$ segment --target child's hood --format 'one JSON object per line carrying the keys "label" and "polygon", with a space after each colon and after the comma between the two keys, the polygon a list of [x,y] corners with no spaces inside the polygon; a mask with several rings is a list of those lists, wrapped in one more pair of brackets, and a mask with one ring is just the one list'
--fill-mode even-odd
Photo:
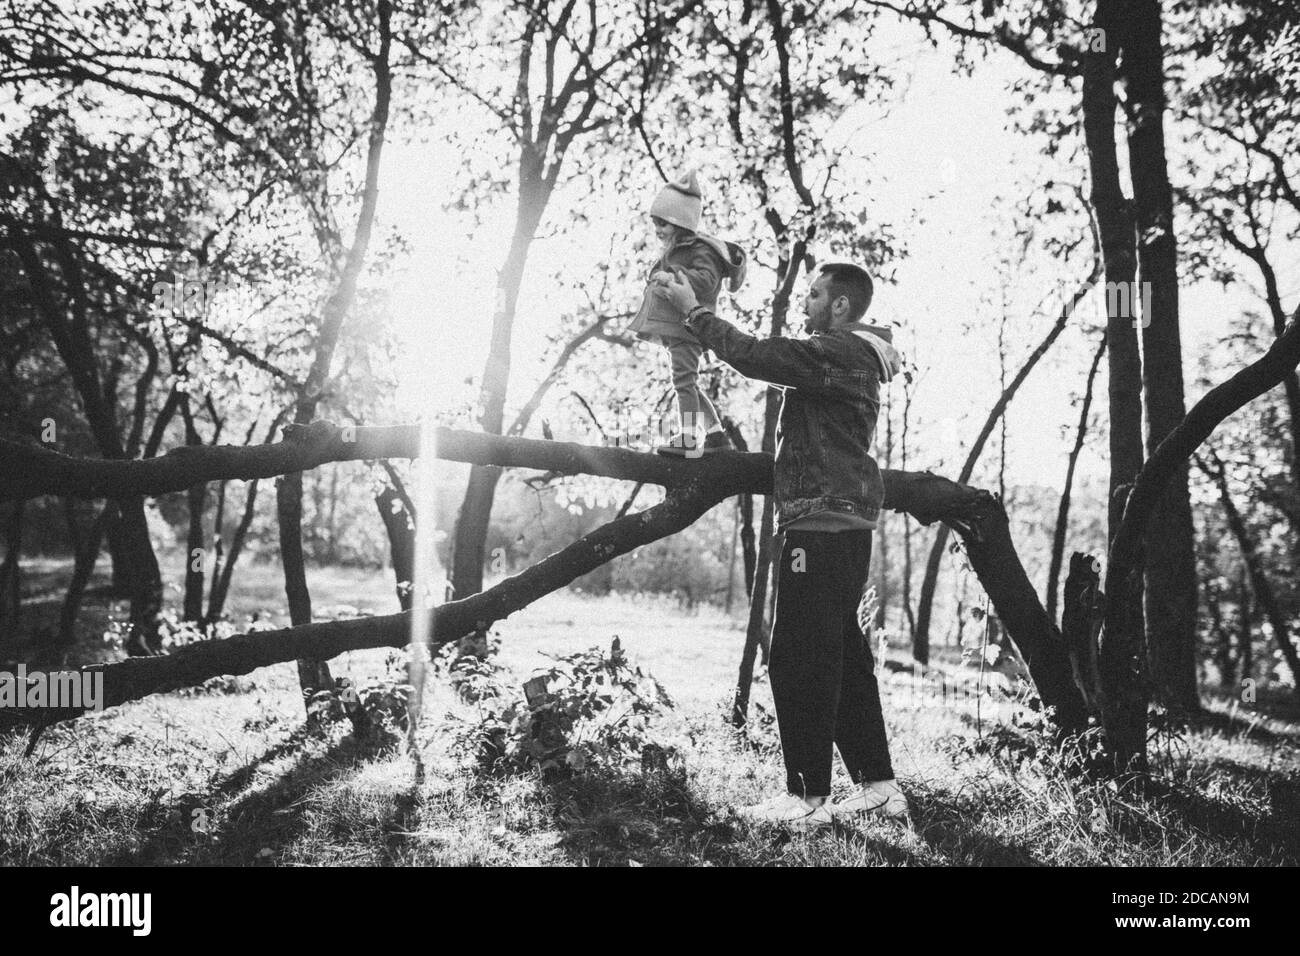
{"label": "child's hood", "polygon": [[728,287],[729,291],[734,293],[740,289],[744,282],[747,266],[747,254],[740,246],[733,242],[709,235],[701,233],[696,237],[715,251],[726,265],[726,274],[729,278]]}
{"label": "child's hood", "polygon": [[883,384],[888,382],[901,370],[902,356],[892,344],[892,330],[884,327],[865,325],[859,325],[850,331],[869,345],[877,356],[881,367],[880,380]]}

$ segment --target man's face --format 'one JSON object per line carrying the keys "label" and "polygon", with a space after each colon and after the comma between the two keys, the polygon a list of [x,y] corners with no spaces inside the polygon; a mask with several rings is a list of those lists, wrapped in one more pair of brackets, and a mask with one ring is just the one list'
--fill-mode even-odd
{"label": "man's face", "polygon": [[831,328],[832,314],[829,286],[829,277],[822,275],[813,281],[804,300],[804,311],[806,316],[805,331],[811,333],[825,332]]}

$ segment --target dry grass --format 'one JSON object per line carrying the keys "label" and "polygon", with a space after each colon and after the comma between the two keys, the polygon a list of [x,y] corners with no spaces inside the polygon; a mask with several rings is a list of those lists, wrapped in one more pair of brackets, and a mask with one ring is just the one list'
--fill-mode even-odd
{"label": "dry grass", "polygon": [[[688,615],[669,603],[555,594],[501,624],[502,662],[521,681],[549,655],[607,644],[616,633],[631,656],[663,683],[679,704],[658,730],[681,754],[666,772],[594,769],[556,783],[535,776],[485,778],[451,755],[452,717],[472,718],[474,710],[438,681],[431,687],[419,743],[425,766],[420,775],[405,748],[378,750],[358,744],[336,725],[322,739],[304,735],[294,667],[285,664],[197,691],[154,697],[47,732],[34,759],[22,759],[23,739],[0,740],[0,862],[7,864],[131,864],[142,863],[309,865],[385,864],[692,865],[1272,865],[1300,863],[1300,836],[1293,824],[1300,801],[1300,730],[1218,710],[1203,726],[1156,742],[1160,791],[1143,795],[1067,777],[1011,723],[1013,706],[957,701],[918,695],[906,676],[886,679],[886,709],[897,775],[913,801],[912,827],[874,821],[796,837],[739,822],[731,808],[767,796],[781,778],[774,727],[758,719],[743,742],[721,720],[739,661],[741,621],[708,608]],[[339,605],[386,613],[394,603],[389,579],[331,568],[310,575],[319,615]],[[283,603],[275,568],[245,568],[231,606],[238,617]],[[333,670],[362,680],[397,671],[396,656],[374,650],[336,660]],[[756,708],[770,707],[770,692],[761,678],[755,689]]]}

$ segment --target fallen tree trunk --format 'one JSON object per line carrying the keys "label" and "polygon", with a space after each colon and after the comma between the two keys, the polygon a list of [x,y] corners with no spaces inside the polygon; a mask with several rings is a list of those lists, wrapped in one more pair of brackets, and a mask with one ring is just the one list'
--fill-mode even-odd
{"label": "fallen tree trunk", "polygon": [[[133,460],[88,459],[69,457],[46,448],[0,439],[0,501],[56,494],[93,499],[136,495],[155,496],[183,490],[200,481],[267,478],[335,462],[419,457],[421,429],[416,425],[378,426],[339,426],[322,420],[305,427],[288,426],[282,441],[260,445],[182,446],[156,458]],[[668,486],[681,482],[718,460],[719,455],[693,461],[652,455],[616,447],[602,448],[574,443],[507,437],[439,428],[433,430],[434,458],[471,463],[491,462],[506,467],[523,467],[565,475],[588,474]],[[745,489],[763,494],[771,489],[771,457],[760,453],[725,456],[727,472],[736,472]]]}
{"label": "fallen tree trunk", "polygon": [[[686,528],[717,503],[740,493],[770,493],[773,461],[769,455],[731,453],[685,462],[619,449],[440,430],[435,433],[436,457],[488,465],[522,466],[570,474],[585,473],[661,484],[669,490],[663,502],[648,509],[619,517],[531,567],[485,591],[438,607],[433,613],[432,641],[443,644],[501,619],[619,555]],[[884,471],[885,508],[907,512],[924,524],[943,520],[963,537],[976,572],[1035,680],[1045,705],[1055,708],[1062,729],[1073,730],[1084,709],[1078,691],[1068,679],[1069,667],[1061,639],[1029,582],[1007,531],[1005,515],[992,495],[929,473]],[[39,449],[27,449],[29,467],[59,477],[64,493],[105,492],[104,481],[131,481],[134,494],[156,494],[190,487],[201,468],[206,479],[267,476],[272,465],[297,470],[321,462],[419,454],[416,427],[344,429],[318,421],[285,442],[259,447],[206,446],[144,462],[80,461]],[[260,632],[187,646],[166,657],[98,665],[87,670],[102,672],[108,706],[301,657],[325,659],[349,650],[409,644],[412,621],[409,613]],[[11,723],[44,723],[77,715],[7,710],[0,718]]]}

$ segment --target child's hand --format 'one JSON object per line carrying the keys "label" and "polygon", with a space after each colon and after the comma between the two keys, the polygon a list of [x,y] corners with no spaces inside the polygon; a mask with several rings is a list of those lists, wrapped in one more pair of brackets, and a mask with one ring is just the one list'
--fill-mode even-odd
{"label": "child's hand", "polygon": [[675,269],[671,277],[666,276],[663,272],[656,274],[653,280],[661,286],[661,294],[679,309],[683,316],[699,303],[693,286]]}

